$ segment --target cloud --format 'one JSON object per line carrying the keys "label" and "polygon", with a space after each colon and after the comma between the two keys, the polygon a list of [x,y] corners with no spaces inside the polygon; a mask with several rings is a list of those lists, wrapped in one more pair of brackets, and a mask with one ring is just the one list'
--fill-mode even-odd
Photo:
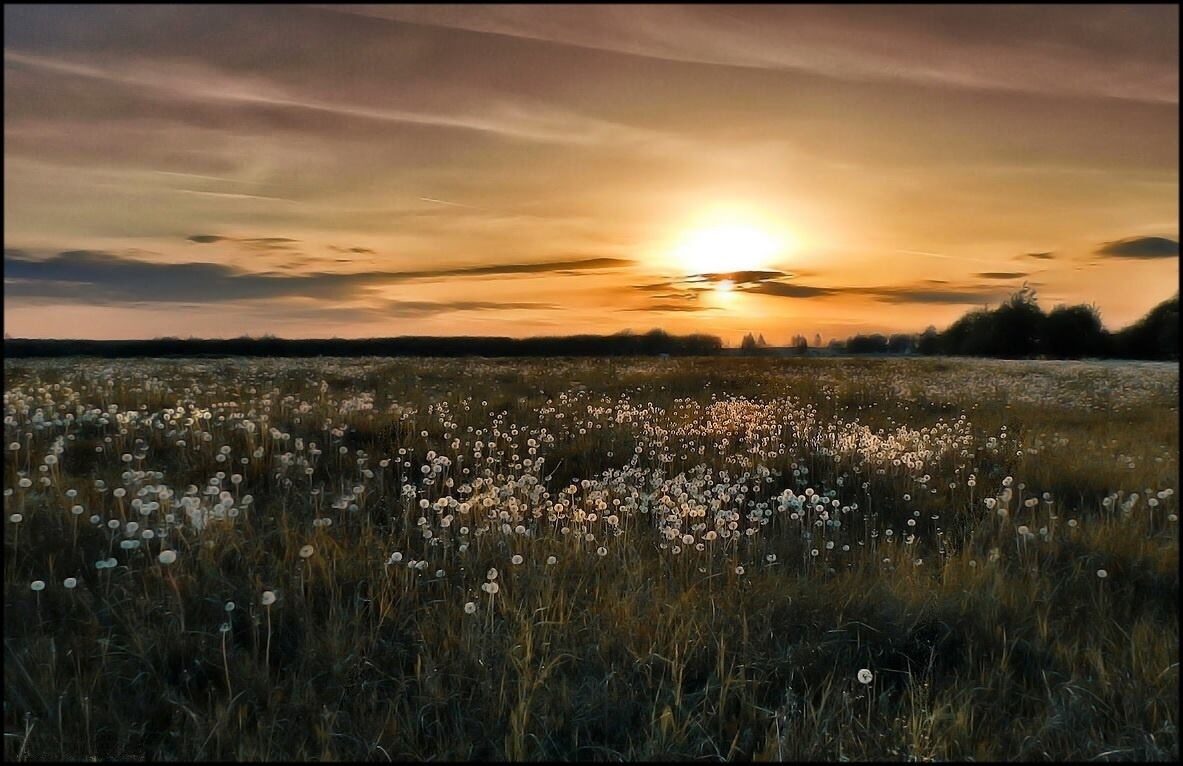
{"label": "cloud", "polygon": [[1002,300],[1009,294],[1008,290],[991,287],[962,286],[951,289],[935,289],[922,285],[913,285],[843,289],[844,293],[869,296],[879,301],[896,304],[911,303],[930,304],[979,305]]}
{"label": "cloud", "polygon": [[[508,275],[555,273],[573,269],[579,271],[618,267],[632,262],[619,259],[596,258],[413,271],[372,271],[349,273],[318,272],[298,274],[248,272],[225,264],[199,262],[179,263],[156,263],[100,251],[84,250],[63,251],[45,258],[36,258],[21,250],[6,249],[4,255],[5,297],[51,299],[97,304],[172,302],[220,303],[234,301],[303,297],[324,300],[364,299],[373,289],[388,284],[427,279],[489,277]],[[458,310],[479,310],[478,302]],[[280,240],[281,246],[287,238],[261,238],[256,241]]]}
{"label": "cloud", "polygon": [[835,294],[843,290],[836,288],[817,287],[771,281],[761,283],[753,287],[747,288],[746,292],[789,298],[811,298]]}
{"label": "cloud", "polygon": [[373,319],[390,318],[416,318],[435,315],[443,313],[526,310],[555,310],[561,308],[553,304],[530,302],[457,301],[438,302],[424,301],[388,301],[378,307],[365,310]]}
{"label": "cloud", "polygon": [[[972,305],[998,300],[1006,296],[1007,291],[991,285],[951,285],[945,280],[930,279],[907,285],[891,286],[817,286],[785,281],[790,275],[783,272],[736,272],[732,275],[724,274],[699,275],[711,282],[718,282],[736,276],[736,288],[747,293],[794,299],[808,299],[846,295],[867,297],[877,301],[896,304],[904,303]],[[1004,272],[988,272],[978,276],[989,278],[1014,278],[1023,274]],[[640,288],[650,290],[659,286],[645,285]]]}
{"label": "cloud", "polygon": [[794,277],[794,275],[787,272],[772,270],[740,270],[742,271],[728,272],[706,273],[692,275],[683,280],[688,283],[707,282],[715,283],[729,281],[738,287],[746,285],[755,285],[769,280]]}
{"label": "cloud", "polygon": [[1157,236],[1141,236],[1122,239],[1105,243],[1096,250],[1096,254],[1112,257],[1139,259],[1153,259],[1179,257],[1179,244],[1178,240]]}
{"label": "cloud", "polygon": [[187,240],[194,243],[203,244],[210,244],[220,242],[234,242],[252,250],[263,251],[279,250],[284,251],[292,250],[299,240],[281,237],[238,238],[215,235],[190,235]]}
{"label": "cloud", "polygon": [[1045,252],[1030,252],[1019,255],[1018,258],[1026,258],[1040,260],[1051,260],[1056,257],[1054,252],[1047,251]]}
{"label": "cloud", "polygon": [[692,303],[666,303],[632,307],[617,309],[620,311],[630,311],[683,312],[689,312],[712,311],[720,310],[719,307],[702,305],[693,301]]}
{"label": "cloud", "polygon": [[[928,279],[904,285],[866,286],[810,285],[787,281],[797,275],[779,271],[741,271],[737,272],[692,275],[685,280],[636,285],[632,289],[655,294],[654,299],[681,298],[688,294],[694,295],[715,289],[715,285],[726,280],[732,281],[736,290],[748,294],[794,299],[810,299],[843,296],[859,296],[886,303],[899,304],[911,303],[926,304],[977,305],[1002,300],[1010,293],[1007,288],[989,284],[953,284],[941,279]],[[976,276],[988,279],[1011,279],[1027,275],[1019,272],[984,272]],[[665,293],[672,288],[681,289],[682,293]]]}
{"label": "cloud", "polygon": [[976,277],[987,279],[1009,280],[1029,276],[1029,273],[1025,272],[980,272],[975,274]]}
{"label": "cloud", "polygon": [[[26,68],[63,77],[102,81],[149,92],[155,105],[182,103],[238,107],[234,117],[239,125],[245,119],[241,110],[253,108],[262,115],[285,112],[310,118],[320,115],[375,124],[389,123],[471,131],[512,139],[557,145],[662,145],[676,138],[668,134],[590,116],[538,101],[503,97],[486,104],[473,104],[461,109],[410,109],[399,106],[405,99],[393,99],[372,87],[377,83],[388,85],[385,80],[365,79],[361,85],[372,89],[360,95],[365,101],[347,102],[339,95],[313,95],[258,71],[240,75],[210,67],[160,59],[148,70],[134,57],[124,60],[114,58],[80,61],[13,50],[6,48],[4,56],[6,67]],[[179,189],[187,193],[232,198],[287,199],[260,195]],[[339,126],[326,127],[339,132]]]}
{"label": "cloud", "polygon": [[1178,103],[1178,14],[1168,8],[1119,8],[1107,6],[968,8],[890,6],[886,8],[794,5],[733,8],[673,5],[613,6],[507,6],[341,5],[333,10],[404,22],[520,38],[678,62],[764,69],[802,71],[851,80],[894,80],[961,88],[1133,99],[1161,103]]}
{"label": "cloud", "polygon": [[741,289],[751,288],[774,280],[794,278],[796,274],[775,270],[740,270],[742,271],[692,274],[682,278],[648,284],[633,285],[633,289],[649,292],[677,291],[669,295],[657,295],[656,298],[689,296],[704,290],[713,289],[713,285],[723,282],[730,282],[732,286]]}
{"label": "cloud", "polygon": [[590,258],[534,263],[512,264],[499,264],[484,266],[476,266],[415,272],[400,272],[400,274],[415,278],[458,276],[488,276],[514,274],[532,274],[554,272],[562,272],[568,270],[593,270],[617,268],[633,265],[631,260],[607,257]]}

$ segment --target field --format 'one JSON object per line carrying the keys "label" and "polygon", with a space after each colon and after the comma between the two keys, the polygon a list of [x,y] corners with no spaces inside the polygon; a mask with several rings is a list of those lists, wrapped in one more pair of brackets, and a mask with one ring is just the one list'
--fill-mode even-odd
{"label": "field", "polygon": [[17,759],[697,759],[1022,759],[1169,760],[1179,758],[1178,366],[1153,363],[734,358],[600,360],[268,359],[5,361],[5,758]]}

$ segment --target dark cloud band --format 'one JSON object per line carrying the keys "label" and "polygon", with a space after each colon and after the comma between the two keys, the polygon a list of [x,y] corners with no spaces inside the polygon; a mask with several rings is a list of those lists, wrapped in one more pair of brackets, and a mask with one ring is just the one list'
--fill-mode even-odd
{"label": "dark cloud band", "polygon": [[1132,237],[1105,243],[1096,250],[1096,254],[1116,258],[1151,259],[1178,257],[1179,253],[1179,242],[1173,239],[1157,236],[1144,236],[1140,237]]}

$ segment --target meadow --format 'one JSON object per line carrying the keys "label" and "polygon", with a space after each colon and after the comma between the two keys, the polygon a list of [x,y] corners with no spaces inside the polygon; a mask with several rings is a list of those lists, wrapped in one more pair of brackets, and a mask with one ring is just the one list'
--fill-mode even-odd
{"label": "meadow", "polygon": [[6,360],[4,402],[5,759],[718,760],[1171,760],[1179,758],[1178,369],[1177,364],[924,359],[228,359]]}

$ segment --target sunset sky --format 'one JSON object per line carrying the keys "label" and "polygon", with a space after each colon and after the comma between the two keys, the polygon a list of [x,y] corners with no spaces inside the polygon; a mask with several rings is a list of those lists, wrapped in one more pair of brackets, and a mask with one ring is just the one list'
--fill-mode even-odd
{"label": "sunset sky", "polygon": [[798,333],[844,338],[856,332],[940,329],[973,307],[996,303],[1028,281],[1047,310],[1059,303],[1095,303],[1110,330],[1126,325],[1178,291],[1179,8],[1175,6],[31,6],[4,8],[4,330],[14,337],[121,338],[238,336],[544,335],[660,329],[717,334],[733,345],[749,330],[779,346]]}

